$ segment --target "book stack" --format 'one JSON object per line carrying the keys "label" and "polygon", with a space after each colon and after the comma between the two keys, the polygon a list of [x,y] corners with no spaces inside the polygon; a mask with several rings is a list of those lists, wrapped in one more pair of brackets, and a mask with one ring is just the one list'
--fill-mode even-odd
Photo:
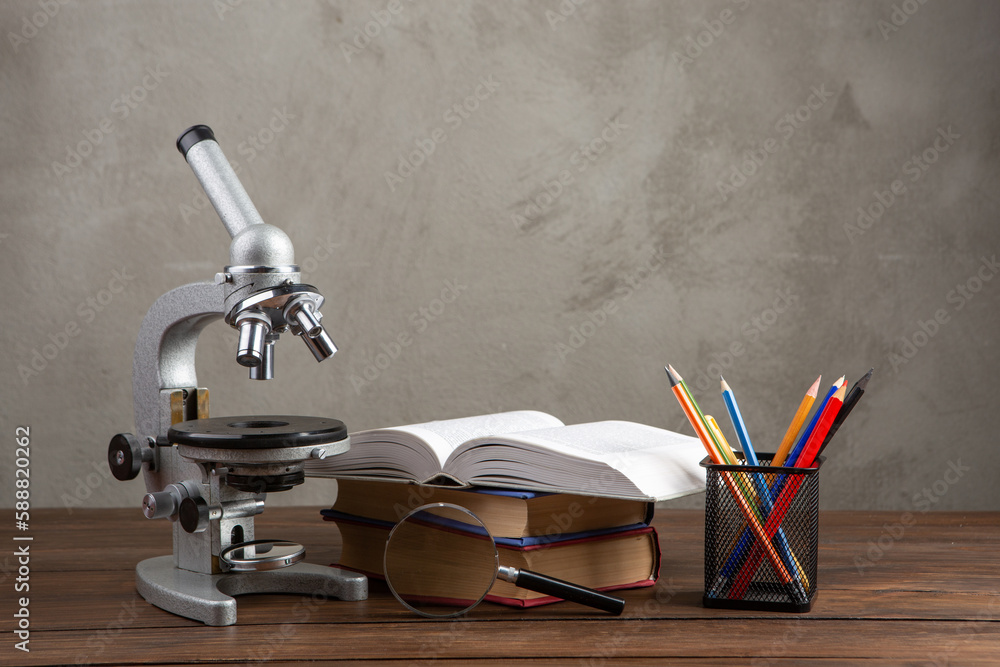
{"label": "book stack", "polygon": [[[307,475],[339,478],[338,498],[331,509],[323,511],[324,519],[337,523],[344,542],[339,565],[380,579],[386,539],[392,527],[418,505],[442,502],[462,506],[477,516],[496,541],[500,565],[526,569],[603,591],[652,586],[658,577],[660,553],[657,534],[650,524],[655,502],[704,490],[704,477],[698,465],[703,453],[700,442],[694,438],[631,422],[602,422],[566,426],[549,414],[521,411],[353,433],[348,453],[307,464]],[[486,600],[524,608],[558,600],[497,580]],[[464,540],[478,539],[472,526],[450,531],[449,548],[460,549]],[[453,571],[429,575],[460,580]]]}

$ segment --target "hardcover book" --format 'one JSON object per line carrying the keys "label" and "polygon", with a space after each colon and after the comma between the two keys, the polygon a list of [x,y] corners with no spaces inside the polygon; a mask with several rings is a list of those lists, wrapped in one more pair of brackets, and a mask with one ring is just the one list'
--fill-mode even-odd
{"label": "hardcover book", "polygon": [[[594,534],[580,533],[561,536],[557,541],[547,541],[545,537],[495,538],[500,565],[529,570],[591,588],[606,591],[653,586],[658,576],[660,557],[657,535],[652,526],[638,527]],[[343,549],[338,566],[384,580],[383,559],[386,541],[393,524],[324,510],[325,520],[336,522],[343,538]],[[420,576],[420,587],[432,597],[457,601],[474,601],[482,593],[459,566],[430,563],[414,569],[414,576]],[[485,599],[510,606],[528,607],[560,601],[553,597],[521,588],[497,578]],[[440,548],[457,554],[468,548],[466,541],[483,539],[478,534],[461,530],[449,530],[444,533]]]}

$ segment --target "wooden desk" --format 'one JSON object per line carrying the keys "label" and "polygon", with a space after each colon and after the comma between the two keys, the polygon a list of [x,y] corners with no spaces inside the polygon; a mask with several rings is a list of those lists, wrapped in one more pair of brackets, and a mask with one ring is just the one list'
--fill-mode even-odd
{"label": "wooden desk", "polygon": [[[802,615],[703,609],[703,516],[699,511],[657,512],[663,560],[661,580],[656,588],[624,592],[628,602],[624,615],[616,619],[567,602],[523,611],[485,604],[460,621],[427,621],[404,610],[379,582],[372,582],[368,601],[311,603],[297,596],[257,595],[240,598],[237,626],[210,628],[151,607],[135,592],[133,568],[140,559],[170,553],[170,532],[166,521],[146,521],[137,510],[52,510],[31,512],[30,654],[15,650],[11,626],[15,572],[8,571],[4,583],[4,629],[0,663],[32,665],[75,664],[253,664],[266,658],[282,665],[334,661],[371,665],[373,660],[403,664],[486,664],[492,658],[546,665],[647,664],[669,658],[700,665],[755,664],[996,664],[1000,657],[1000,513],[925,513],[902,525],[900,513],[824,512],[821,516],[818,596],[812,611]],[[307,562],[326,563],[337,561],[340,534],[319,519],[318,508],[269,508],[257,520],[258,534],[298,541],[308,546]],[[856,558],[869,559],[860,573]]]}

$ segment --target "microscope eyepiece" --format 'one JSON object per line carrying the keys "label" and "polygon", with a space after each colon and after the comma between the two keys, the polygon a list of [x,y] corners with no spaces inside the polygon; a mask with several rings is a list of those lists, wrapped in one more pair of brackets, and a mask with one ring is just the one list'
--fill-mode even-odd
{"label": "microscope eyepiece", "polygon": [[211,128],[206,125],[200,124],[187,128],[178,138],[176,144],[178,149],[182,154],[186,158],[189,149],[196,144],[207,139],[216,141],[214,133]]}

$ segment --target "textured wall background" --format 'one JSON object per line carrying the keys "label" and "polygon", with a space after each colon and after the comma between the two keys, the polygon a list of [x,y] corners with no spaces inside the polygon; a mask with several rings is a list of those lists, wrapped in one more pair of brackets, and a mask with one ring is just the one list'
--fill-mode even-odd
{"label": "textured wall background", "polygon": [[[997,407],[1000,173],[1000,6],[990,2],[543,2],[410,3],[368,2],[28,2],[0,4],[0,278],[5,316],[1,334],[3,483],[12,489],[14,426],[31,425],[34,505],[136,506],[144,487],[104,479],[107,441],[132,427],[131,358],[140,321],[156,297],[182,283],[210,279],[227,261],[228,237],[173,143],[180,131],[197,122],[211,125],[264,218],[290,234],[306,274],[329,298],[323,313],[342,352],[320,366],[295,340],[279,345],[276,381],[252,384],[234,360],[233,338],[221,323],[207,330],[199,347],[199,381],[211,389],[213,414],[290,413],[334,416],[356,429],[519,408],[538,408],[571,422],[622,418],[689,432],[661,368],[669,360],[686,376],[707,412],[725,413],[715,380],[720,369],[735,390],[759,451],[774,448],[809,383],[877,369],[868,393],[838,437],[822,474],[825,508],[998,509]],[[274,501],[324,504],[333,498],[333,482],[311,481]],[[379,356],[403,333],[411,342],[391,358]]]}

